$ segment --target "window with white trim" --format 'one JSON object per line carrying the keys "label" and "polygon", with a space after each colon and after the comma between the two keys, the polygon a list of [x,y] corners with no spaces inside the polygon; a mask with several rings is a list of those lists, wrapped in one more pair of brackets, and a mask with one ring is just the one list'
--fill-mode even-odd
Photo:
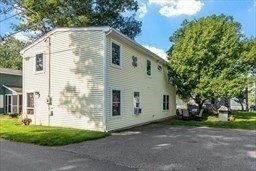
{"label": "window with white trim", "polygon": [[169,110],[169,95],[163,95],[163,110]]}
{"label": "window with white trim", "polygon": [[134,91],[133,101],[134,103],[134,108],[140,108],[140,92],[136,91]]}
{"label": "window with white trim", "polygon": [[134,114],[140,114],[142,110],[141,107],[140,92],[136,91],[134,91],[133,94],[133,102]]}
{"label": "window with white trim", "polygon": [[121,114],[121,90],[114,90],[113,88],[112,93],[112,116],[120,116]]}
{"label": "window with white trim", "polygon": [[34,93],[27,93],[27,114],[34,114]]}
{"label": "window with white trim", "polygon": [[40,72],[44,71],[44,60],[43,53],[39,54],[37,54],[36,57],[36,65],[35,63],[36,67],[36,72]]}
{"label": "window with white trim", "polygon": [[147,60],[147,66],[146,64],[147,68],[146,67],[147,70],[147,75],[150,76],[151,76],[151,61],[149,60]]}
{"label": "window with white trim", "polygon": [[121,64],[121,46],[114,42],[112,42],[112,64],[115,65],[119,66],[120,68]]}

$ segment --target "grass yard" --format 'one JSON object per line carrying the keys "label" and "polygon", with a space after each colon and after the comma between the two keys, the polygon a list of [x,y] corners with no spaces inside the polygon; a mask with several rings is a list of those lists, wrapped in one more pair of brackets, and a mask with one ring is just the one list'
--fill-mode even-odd
{"label": "grass yard", "polygon": [[19,123],[17,118],[9,118],[11,117],[5,115],[1,115],[0,118],[0,138],[21,142],[31,143],[46,146],[57,146],[75,143],[102,138],[107,136],[110,134],[103,132],[92,131],[77,129],[67,128],[55,127],[41,126],[37,126],[33,125],[25,126]]}
{"label": "grass yard", "polygon": [[202,120],[200,121],[194,121],[192,120],[186,121],[178,119],[174,119],[169,122],[170,125],[175,125],[190,126],[209,127],[231,128],[236,129],[243,129],[256,130],[256,113],[243,111],[233,111],[232,115],[236,116],[235,117],[235,121],[233,122],[228,121],[226,122],[220,122],[218,119],[218,115],[214,114],[203,114]]}

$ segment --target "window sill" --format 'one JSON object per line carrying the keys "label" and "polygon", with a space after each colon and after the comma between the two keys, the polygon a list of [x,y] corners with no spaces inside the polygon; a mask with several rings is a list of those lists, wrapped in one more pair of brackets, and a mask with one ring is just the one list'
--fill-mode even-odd
{"label": "window sill", "polygon": [[146,75],[146,77],[152,79],[152,76]]}
{"label": "window sill", "polygon": [[122,70],[122,66],[117,65],[113,64],[111,64],[111,67],[116,68]]}
{"label": "window sill", "polygon": [[44,69],[43,71],[35,71],[35,74],[44,74],[45,73]]}

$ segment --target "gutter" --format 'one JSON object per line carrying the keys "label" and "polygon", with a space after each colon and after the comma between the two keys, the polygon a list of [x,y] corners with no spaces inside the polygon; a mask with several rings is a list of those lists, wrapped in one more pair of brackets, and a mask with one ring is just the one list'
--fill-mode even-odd
{"label": "gutter", "polygon": [[109,28],[104,30],[103,31],[103,130],[104,132],[108,132],[107,129],[107,112],[106,114],[107,110],[106,110],[107,108],[107,98],[106,100],[107,96],[107,35],[108,35],[113,31]]}

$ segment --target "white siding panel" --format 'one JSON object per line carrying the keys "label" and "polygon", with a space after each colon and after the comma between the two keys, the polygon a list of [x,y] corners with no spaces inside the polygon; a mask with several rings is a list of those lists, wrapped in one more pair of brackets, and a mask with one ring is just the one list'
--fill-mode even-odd
{"label": "white siding panel", "polygon": [[[47,106],[46,100],[48,93],[48,84],[47,86],[48,78],[48,68],[47,66],[49,61],[47,52],[48,50],[48,42],[42,41],[36,45],[31,49],[30,49],[23,54],[24,57],[23,62],[24,71],[23,72],[23,105],[23,115],[28,117],[32,119],[32,124],[43,125],[48,125],[48,121],[49,117],[48,112],[48,104]],[[26,111],[27,101],[27,95],[26,93],[30,92],[34,92],[36,91],[40,93],[40,95],[36,95],[34,100],[35,102],[35,106],[34,115],[27,115],[27,109]],[[41,53],[43,53],[45,62],[44,63],[44,72],[42,73],[36,73],[35,70],[35,55]]]}
{"label": "white siding panel", "polygon": [[[107,42],[107,130],[113,130],[131,126],[148,122],[164,118],[175,115],[176,106],[175,103],[175,95],[174,87],[167,82],[167,66],[162,66],[162,71],[158,71],[157,66],[158,62],[152,58],[138,51],[126,44],[116,38],[112,38],[108,35]],[[111,110],[111,87],[116,87],[122,89],[122,112],[121,117],[112,117]],[[119,42],[122,46],[122,69],[116,68],[111,65],[111,38]],[[133,115],[133,93],[134,89],[140,91],[142,113],[138,115]],[[169,100],[170,98],[169,107],[169,111],[163,111],[163,94],[169,94]],[[152,77],[148,77],[146,74],[146,64],[147,59],[151,60],[151,68]],[[138,60],[137,61],[137,67],[132,66],[132,56],[136,56]]]}
{"label": "white siding panel", "polygon": [[[75,31],[73,32],[57,32],[51,36],[51,90],[52,104],[50,107],[53,112],[53,116],[50,116],[50,125],[55,126],[61,126],[97,130],[103,130],[102,125],[103,103],[103,74],[102,76],[103,68],[103,31]],[[30,88],[36,89],[36,87],[43,86],[45,91],[43,97],[44,102],[48,93],[48,79],[38,82]],[[44,115],[48,116],[48,106],[46,103],[45,109],[40,108],[40,113],[44,113]],[[35,79],[35,75],[30,75],[31,79]]]}

